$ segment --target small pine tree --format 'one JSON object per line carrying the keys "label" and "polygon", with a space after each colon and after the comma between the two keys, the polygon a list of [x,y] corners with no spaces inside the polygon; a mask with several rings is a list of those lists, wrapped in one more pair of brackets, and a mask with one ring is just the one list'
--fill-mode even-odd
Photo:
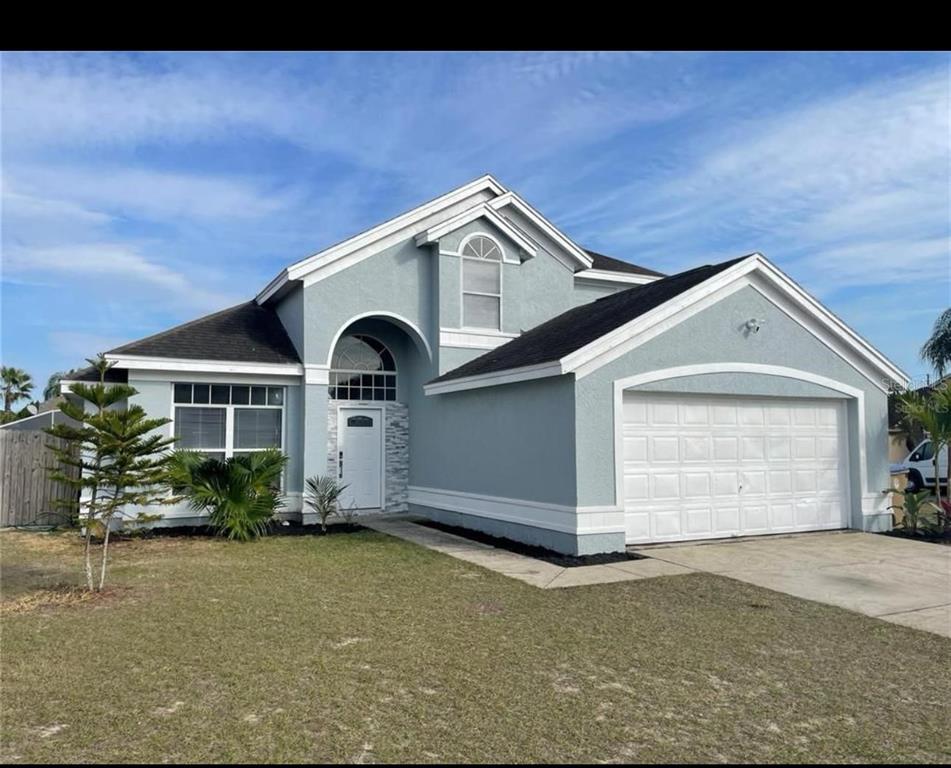
{"label": "small pine tree", "polygon": [[[170,422],[169,418],[149,418],[140,405],[115,408],[138,391],[127,384],[105,384],[105,373],[112,365],[100,354],[98,358],[88,360],[99,374],[99,383],[92,385],[80,383],[72,385],[71,392],[80,398],[81,402],[66,401],[61,406],[61,411],[79,425],[58,424],[44,431],[66,442],[65,447],[49,444],[60,465],[51,469],[51,476],[69,487],[87,491],[89,496],[81,502],[81,515],[85,524],[84,569],[87,590],[101,592],[106,577],[110,531],[114,520],[126,517],[128,507],[171,503],[177,500],[169,495],[167,481],[168,449],[175,440],[152,432]],[[91,553],[92,534],[97,527],[102,529],[103,543],[101,552],[98,582],[94,580]],[[67,468],[79,469],[78,477],[66,472]]]}

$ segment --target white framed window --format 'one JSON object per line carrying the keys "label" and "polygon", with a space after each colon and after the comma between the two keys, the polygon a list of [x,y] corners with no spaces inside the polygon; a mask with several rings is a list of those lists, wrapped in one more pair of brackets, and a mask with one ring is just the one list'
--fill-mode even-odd
{"label": "white framed window", "polygon": [[396,372],[395,359],[386,346],[373,337],[361,334],[355,334],[342,337],[336,345],[332,359],[329,377],[329,399],[359,401],[396,401]]}
{"label": "white framed window", "polygon": [[492,238],[483,234],[474,234],[465,240],[460,250],[462,305],[462,327],[497,330],[501,330],[502,264],[504,254],[500,245]]}
{"label": "white framed window", "polygon": [[173,383],[174,427],[177,448],[192,450],[223,460],[237,454],[272,448],[283,450],[283,431],[286,394],[284,386],[214,384],[202,383]]}

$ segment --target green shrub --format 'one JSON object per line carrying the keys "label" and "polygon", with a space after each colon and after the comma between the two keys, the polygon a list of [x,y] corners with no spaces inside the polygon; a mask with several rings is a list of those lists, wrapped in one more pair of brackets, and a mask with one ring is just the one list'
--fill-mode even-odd
{"label": "green shrub", "polygon": [[311,508],[319,517],[323,532],[327,530],[326,520],[332,515],[338,513],[339,497],[347,485],[340,484],[336,479],[330,476],[318,476],[306,478],[305,485],[304,504]]}
{"label": "green shrub", "polygon": [[176,451],[172,459],[172,487],[174,492],[184,496],[193,510],[208,513],[210,525],[220,534],[234,540],[247,541],[266,534],[269,523],[282,505],[279,493],[281,475],[288,459],[276,448],[233,456],[223,461],[190,451]]}

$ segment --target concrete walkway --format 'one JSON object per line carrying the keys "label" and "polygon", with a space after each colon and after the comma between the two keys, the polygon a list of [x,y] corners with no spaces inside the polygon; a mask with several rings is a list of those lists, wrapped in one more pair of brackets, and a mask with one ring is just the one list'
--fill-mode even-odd
{"label": "concrete walkway", "polygon": [[899,624],[951,637],[951,547],[852,531],[815,533],[651,546],[630,548],[647,558],[612,564],[565,568],[417,524],[411,515],[387,515],[360,519],[365,526],[451,556],[543,589],[601,584],[696,572],[713,573],[809,600],[826,603]]}
{"label": "concrete walkway", "polygon": [[400,515],[361,518],[360,524],[378,531],[428,548],[485,568],[543,589],[569,587],[635,580],[660,576],[690,573],[693,569],[658,559],[633,560],[609,565],[597,565],[566,568],[417,524],[411,516]]}
{"label": "concrete walkway", "polygon": [[726,541],[640,547],[636,551],[667,563],[724,576],[795,596],[845,608],[888,621],[951,637],[951,547],[859,532],[806,533],[794,536],[748,538]]}

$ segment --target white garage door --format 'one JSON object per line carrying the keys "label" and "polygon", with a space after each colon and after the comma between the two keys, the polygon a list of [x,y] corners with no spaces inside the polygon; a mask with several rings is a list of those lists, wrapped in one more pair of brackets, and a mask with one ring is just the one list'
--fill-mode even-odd
{"label": "white garage door", "polygon": [[843,528],[848,526],[848,465],[844,402],[835,400],[731,397],[702,395],[671,395],[626,391],[623,402],[623,491],[627,543],[656,542]]}

